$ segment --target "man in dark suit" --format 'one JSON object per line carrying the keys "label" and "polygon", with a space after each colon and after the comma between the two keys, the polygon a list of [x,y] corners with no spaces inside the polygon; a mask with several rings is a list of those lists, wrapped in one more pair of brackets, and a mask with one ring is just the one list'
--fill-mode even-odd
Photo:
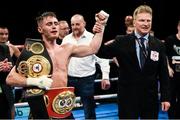
{"label": "man in dark suit", "polygon": [[[160,85],[161,105],[163,111],[167,111],[170,107],[169,98],[169,82],[168,75],[167,62],[163,44],[156,38],[148,34],[151,29],[152,21],[152,9],[146,5],[142,5],[135,9],[133,16],[135,29],[133,33],[129,35],[123,35],[117,36],[113,42],[107,45],[103,45],[99,51],[99,56],[102,57],[108,58],[112,57],[116,57],[118,61],[119,65],[118,95],[119,114],[119,118],[138,119],[138,118],[145,119],[157,119],[158,117],[159,106],[158,91],[158,80],[160,81]],[[145,63],[141,62],[145,61]]]}

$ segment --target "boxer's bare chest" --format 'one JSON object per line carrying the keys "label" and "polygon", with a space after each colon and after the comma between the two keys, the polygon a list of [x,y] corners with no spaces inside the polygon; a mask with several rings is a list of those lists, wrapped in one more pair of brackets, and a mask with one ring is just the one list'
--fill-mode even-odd
{"label": "boxer's bare chest", "polygon": [[66,70],[67,68],[68,61],[69,55],[68,57],[67,51],[66,51],[62,49],[53,49],[55,50],[48,51],[52,61],[53,65],[53,71]]}

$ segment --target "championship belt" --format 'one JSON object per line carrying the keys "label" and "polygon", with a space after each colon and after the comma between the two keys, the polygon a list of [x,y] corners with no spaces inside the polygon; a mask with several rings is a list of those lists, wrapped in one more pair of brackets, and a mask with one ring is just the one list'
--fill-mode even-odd
{"label": "championship belt", "polygon": [[172,64],[173,64],[175,68],[174,67],[175,71],[176,72],[180,72],[180,56],[173,56],[172,59]]}
{"label": "championship belt", "polygon": [[[35,78],[44,75],[48,75],[52,73],[52,62],[45,47],[43,42],[39,39],[28,39],[30,38],[26,39],[25,45],[17,61],[16,67],[16,71],[23,76],[27,77],[31,77]],[[40,94],[44,94],[44,91],[41,89],[37,87],[26,88],[26,96],[31,96]]]}
{"label": "championship belt", "polygon": [[70,116],[71,112],[72,108],[73,109],[75,102],[75,97],[76,99],[74,92],[74,87],[63,87],[61,88],[54,88],[49,90],[45,92],[44,99],[47,109],[49,117],[52,118],[65,118],[69,116]]}

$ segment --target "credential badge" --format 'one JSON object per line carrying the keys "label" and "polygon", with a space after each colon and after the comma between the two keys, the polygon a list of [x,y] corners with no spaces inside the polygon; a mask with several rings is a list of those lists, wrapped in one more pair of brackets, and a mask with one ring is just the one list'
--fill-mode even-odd
{"label": "credential badge", "polygon": [[154,61],[158,61],[159,59],[159,52],[155,51],[151,51],[150,58],[150,59]]}

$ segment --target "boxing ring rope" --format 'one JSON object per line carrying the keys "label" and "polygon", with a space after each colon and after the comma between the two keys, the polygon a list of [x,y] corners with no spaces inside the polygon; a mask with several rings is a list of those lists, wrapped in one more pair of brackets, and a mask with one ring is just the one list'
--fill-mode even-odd
{"label": "boxing ring rope", "polygon": [[[118,79],[118,77],[114,77],[116,78],[110,78],[110,81],[117,81]],[[96,79],[95,82],[101,82],[102,79]]]}
{"label": "boxing ring rope", "polygon": [[24,48],[24,45],[16,45],[14,46],[21,50],[22,49]]}
{"label": "boxing ring rope", "polygon": [[29,106],[28,102],[23,102],[19,103],[15,103],[15,105],[14,103],[15,107],[28,107]]}

